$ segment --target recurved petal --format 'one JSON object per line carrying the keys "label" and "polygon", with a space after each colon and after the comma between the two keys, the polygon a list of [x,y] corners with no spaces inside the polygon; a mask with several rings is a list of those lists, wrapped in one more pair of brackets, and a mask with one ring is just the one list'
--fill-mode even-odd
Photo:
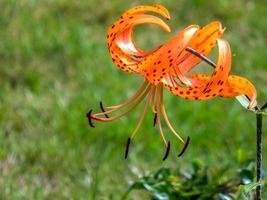
{"label": "recurved petal", "polygon": [[155,24],[161,27],[166,31],[170,31],[169,27],[159,18],[151,15],[141,14],[132,16],[128,21],[121,21],[123,22],[118,24],[117,29],[116,27],[117,32],[112,32],[112,31],[108,33],[108,47],[110,50],[111,55],[113,60],[116,64],[118,66],[122,69],[127,72],[138,72],[136,65],[140,60],[134,58],[134,56],[141,57],[141,58],[151,53],[157,49],[157,48],[151,51],[145,52],[136,47],[135,43],[133,39],[133,32],[132,30],[134,26],[141,24],[145,24],[150,23]]}
{"label": "recurved petal", "polygon": [[198,29],[199,27],[196,25],[191,25],[179,33],[163,45],[155,52],[147,56],[138,66],[140,69],[142,73],[146,78],[148,80],[152,83],[154,84],[158,84],[163,77],[172,70],[175,62],[179,56],[181,52],[185,49],[191,39]]}
{"label": "recurved petal", "polygon": [[[210,23],[201,29],[199,29],[197,33],[194,37],[190,42],[188,46],[194,49],[204,55],[207,56],[216,44],[216,40],[223,34],[224,30],[222,27],[221,23],[219,21],[215,21]],[[186,51],[184,51],[181,55],[179,60],[177,61],[177,65],[179,68],[182,74],[184,74],[189,71],[199,63],[203,60],[197,57]]]}
{"label": "recurved petal", "polygon": [[[254,86],[250,81],[245,78],[238,76],[232,75],[230,76],[229,76],[226,83],[220,92],[216,92],[212,91],[209,92],[209,97],[214,97],[218,96],[224,98],[231,98],[236,97],[239,102],[245,107],[248,109],[252,109],[256,107],[257,105],[257,94],[256,90]],[[171,83],[169,78],[168,85],[172,86],[173,92],[174,93],[179,96],[180,92],[182,95],[180,96],[185,97],[191,99],[205,99],[205,96],[204,98],[199,96],[199,95],[203,89],[199,88],[192,87],[191,91],[180,88],[180,86],[175,86]],[[203,74],[195,74],[188,78],[196,85],[207,85],[209,82],[211,78],[210,76]],[[195,94],[192,96],[188,95],[189,91],[190,93],[191,94]],[[195,81],[199,81],[198,83]]]}
{"label": "recurved petal", "polygon": [[170,29],[166,23],[159,18],[151,15],[141,14],[134,16],[125,24],[120,32],[116,33],[115,38],[115,42],[121,50],[127,54],[134,56],[142,57],[147,55],[151,53],[157,49],[157,48],[151,51],[145,52],[144,52],[138,48],[137,47],[133,38],[133,30],[134,26],[141,24],[155,24],[159,26],[164,30],[170,33]]}
{"label": "recurved petal", "polygon": [[126,54],[140,58],[143,57],[148,56],[146,55],[150,54],[158,49],[159,47],[156,48],[152,50],[148,51],[145,52],[138,48],[134,40],[133,35],[133,28],[128,28],[120,33],[117,37],[115,42],[122,51]]}
{"label": "recurved petal", "polygon": [[209,98],[212,96],[218,96],[224,89],[224,87],[227,82],[228,77],[231,69],[231,49],[229,43],[225,40],[221,39],[217,39],[218,47],[219,51],[219,55],[217,64],[211,77],[200,95],[201,97],[199,98],[204,99]]}
{"label": "recurved petal", "polygon": [[166,24],[159,18],[152,15],[148,15],[144,14],[144,12],[151,11],[151,12],[155,12],[162,15],[168,18],[169,14],[165,7],[159,6],[160,7],[151,6],[139,6],[137,7],[129,10],[125,13],[114,23],[109,27],[107,34],[107,40],[108,46],[110,46],[110,43],[114,40],[115,36],[120,32],[130,27],[126,25],[128,25],[133,26],[138,24],[151,23],[157,24],[162,27],[165,31],[170,32],[170,29],[167,24]]}
{"label": "recurved petal", "polygon": [[257,104],[256,97],[257,99],[257,94],[256,90],[254,86],[250,81],[245,78],[239,76],[231,75],[230,77],[229,75],[228,81],[223,91],[220,95],[222,97],[228,98],[242,96],[240,95],[244,95],[249,99],[249,103],[247,108],[250,109],[254,108]]}
{"label": "recurved petal", "polygon": [[143,60],[146,56],[151,54],[155,51],[161,47],[159,47],[154,49],[150,51],[144,52],[136,46],[135,42],[133,38],[133,28],[140,24],[155,24],[161,27],[164,31],[170,32],[170,28],[168,26],[164,21],[157,17],[152,15],[144,14],[146,12],[153,12],[161,15],[167,18],[170,18],[169,14],[166,8],[160,5],[155,5],[151,6],[138,6],[127,11],[113,24],[112,24],[108,30],[107,37],[107,45],[111,54],[112,59],[115,64],[123,70],[127,72],[139,72],[136,64]]}
{"label": "recurved petal", "polygon": [[137,47],[134,40],[133,39],[133,32],[132,28],[128,28],[122,32],[117,36],[116,41],[115,41],[119,48],[125,53],[131,55],[136,55],[134,56],[142,55],[142,51],[138,48]]}
{"label": "recurved petal", "polygon": [[130,56],[126,54],[117,46],[116,45],[112,45],[109,50],[111,55],[112,61],[121,69],[126,72],[133,72],[137,73],[138,71],[137,67],[138,61],[137,61]]}
{"label": "recurved petal", "polygon": [[187,79],[191,81],[191,86],[184,88],[178,84],[174,84],[175,82],[174,75],[164,80],[164,86],[174,94],[181,97],[188,99],[203,100],[209,99],[220,95],[223,91],[227,81],[231,66],[231,53],[230,46],[226,40],[218,39],[219,57],[218,62],[215,69],[213,74],[210,76],[203,74],[194,74]]}
{"label": "recurved petal", "polygon": [[168,25],[161,19],[157,17],[152,15],[143,14],[139,14],[137,15],[133,15],[132,18],[127,21],[127,26],[125,26],[125,29],[129,27],[135,26],[141,24],[155,24],[161,27],[164,31],[169,32],[171,31]]}
{"label": "recurved petal", "polygon": [[147,12],[153,12],[159,14],[168,19],[170,19],[170,15],[168,11],[164,6],[157,4],[155,5],[149,6],[143,5],[132,8],[126,11],[123,15],[123,16],[127,16],[131,15],[140,14]]}

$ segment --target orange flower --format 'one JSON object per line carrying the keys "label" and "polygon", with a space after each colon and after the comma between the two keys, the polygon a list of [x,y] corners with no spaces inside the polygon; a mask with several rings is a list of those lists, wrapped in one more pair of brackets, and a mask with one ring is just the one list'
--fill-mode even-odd
{"label": "orange flower", "polygon": [[[144,82],[134,95],[127,101],[119,105],[107,107],[105,112],[102,102],[100,105],[102,112],[93,115],[91,109],[87,114],[90,126],[94,127],[92,120],[103,122],[110,122],[127,114],[140,104],[143,99],[146,99],[145,106],[135,129],[127,142],[125,156],[127,158],[129,145],[131,141],[135,136],[142,122],[148,107],[151,105],[152,110],[155,114],[154,125],[157,124],[163,141],[167,149],[163,159],[167,158],[170,148],[170,142],[165,139],[162,128],[161,119],[162,117],[166,124],[177,138],[185,145],[180,155],[184,152],[190,140],[189,136],[185,142],[180,135],[176,132],[169,121],[165,110],[163,98],[163,88],[165,88],[175,95],[186,99],[197,100],[207,100],[216,97],[230,98],[235,97],[244,105],[249,109],[253,110],[257,105],[255,87],[245,78],[233,75],[229,75],[231,67],[231,51],[229,43],[225,40],[220,38],[224,31],[220,22],[216,21],[209,24],[202,28],[197,25],[191,25],[180,32],[164,44],[153,50],[145,52],[138,48],[133,39],[133,29],[136,25],[143,24],[152,23],[157,25],[167,32],[170,32],[170,28],[159,18],[152,15],[145,14],[145,12],[153,12],[159,14],[168,19],[171,19],[167,9],[160,5],[155,5],[151,6],[139,6],[128,10],[108,29],[107,40],[108,48],[113,61],[119,68],[126,72],[140,74],[145,78]],[[203,60],[215,68],[212,75],[198,74],[186,75]],[[215,64],[206,57],[217,44],[219,52],[217,64]],[[109,114],[122,110],[120,109],[126,109],[119,114],[109,117]]]}

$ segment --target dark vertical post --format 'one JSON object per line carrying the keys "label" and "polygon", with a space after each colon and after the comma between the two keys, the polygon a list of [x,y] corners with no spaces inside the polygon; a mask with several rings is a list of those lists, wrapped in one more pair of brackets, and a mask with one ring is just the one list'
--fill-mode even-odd
{"label": "dark vertical post", "polygon": [[[257,137],[257,154],[256,177],[257,182],[261,183],[262,179],[262,115],[261,113],[257,113],[256,115]],[[256,194],[255,199],[257,200],[261,200],[262,198],[262,193],[261,195],[262,188],[260,184],[256,189]]]}

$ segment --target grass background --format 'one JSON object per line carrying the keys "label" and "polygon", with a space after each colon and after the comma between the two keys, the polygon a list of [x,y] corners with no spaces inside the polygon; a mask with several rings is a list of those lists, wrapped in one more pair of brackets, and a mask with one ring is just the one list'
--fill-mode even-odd
{"label": "grass background", "polygon": [[[233,55],[232,73],[248,77],[256,86],[260,104],[267,100],[267,23],[266,16],[267,10],[266,1],[238,0],[234,1],[228,0],[205,1],[201,0],[157,1],[91,0],[0,0],[0,151],[0,199],[118,199],[127,191],[129,180],[137,180],[137,174],[142,174],[166,166],[176,169],[187,168],[193,160],[200,159],[216,169],[227,164],[234,174],[237,169],[237,158],[241,151],[247,156],[255,156],[255,115],[245,110],[233,99],[217,99],[195,102],[178,98],[165,91],[166,107],[171,121],[184,137],[190,135],[192,142],[184,156],[178,160],[176,156],[179,151],[179,143],[166,129],[165,133],[177,148],[173,146],[169,160],[161,162],[165,149],[157,131],[152,126],[153,114],[148,112],[140,132],[131,146],[129,159],[125,161],[123,157],[126,140],[133,130],[140,114],[140,107],[126,117],[109,124],[96,124],[96,129],[89,129],[85,115],[89,108],[98,109],[98,101],[103,100],[106,105],[117,104],[126,100],[142,82],[142,77],[124,73],[115,67],[110,58],[106,46],[105,36],[108,26],[116,20],[123,11],[135,5],[161,3],[169,9],[172,19],[168,23],[172,29],[172,33],[167,34],[153,26],[139,26],[136,31],[137,44],[145,49],[150,49],[162,43],[190,23],[203,25],[214,20],[220,20],[227,29],[223,37],[230,41]],[[264,135],[264,153],[267,145],[265,130]],[[143,194],[138,194],[131,197],[137,199]],[[265,117],[263,124],[267,122]],[[264,160],[265,169],[267,164]]]}

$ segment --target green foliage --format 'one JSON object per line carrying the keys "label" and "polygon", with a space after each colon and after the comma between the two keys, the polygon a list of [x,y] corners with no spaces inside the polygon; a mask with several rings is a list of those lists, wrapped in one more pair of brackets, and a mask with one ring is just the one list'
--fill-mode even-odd
{"label": "green foliage", "polygon": [[253,196],[253,192],[260,183],[253,182],[255,169],[254,163],[250,162],[246,167],[239,169],[239,173],[237,173],[232,177],[229,176],[229,168],[227,167],[217,170],[212,169],[206,164],[199,161],[192,162],[191,170],[181,170],[173,173],[169,168],[162,168],[155,172],[145,176],[134,182],[130,187],[123,199],[126,199],[132,191],[139,190],[144,190],[148,192],[153,200],[173,200],[177,199],[182,200],[191,200],[195,199],[202,200],[210,199],[227,200],[234,200],[238,199],[242,200],[249,199]]}

